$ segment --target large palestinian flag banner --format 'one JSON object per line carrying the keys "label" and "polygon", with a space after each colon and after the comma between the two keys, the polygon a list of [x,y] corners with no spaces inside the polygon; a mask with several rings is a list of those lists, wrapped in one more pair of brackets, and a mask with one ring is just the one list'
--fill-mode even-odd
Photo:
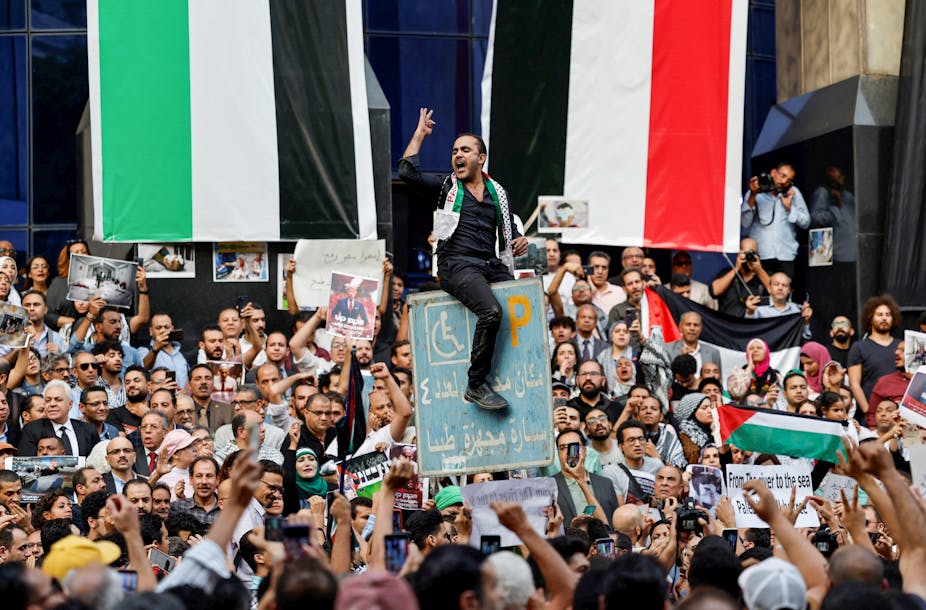
{"label": "large palestinian flag banner", "polygon": [[488,143],[490,173],[507,187],[515,210],[527,219],[542,194],[589,200],[590,229],[565,229],[562,242],[644,246],[733,252],[738,249],[740,220],[743,106],[748,1],[739,0],[495,0],[483,82],[482,133]]}
{"label": "large palestinian flag banner", "polygon": [[358,0],[159,0],[155,2],[88,0],[88,41],[95,238],[106,241],[268,241],[311,237],[376,238],[376,220],[363,46],[361,4]]}

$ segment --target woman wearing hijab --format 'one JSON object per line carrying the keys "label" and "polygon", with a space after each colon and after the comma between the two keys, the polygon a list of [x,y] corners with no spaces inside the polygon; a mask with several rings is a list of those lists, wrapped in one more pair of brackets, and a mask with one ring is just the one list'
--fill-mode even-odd
{"label": "woman wearing hijab", "polygon": [[290,494],[284,492],[284,514],[290,514],[304,508],[310,508],[309,499],[313,496],[325,497],[330,489],[329,484],[319,473],[319,466],[318,459],[314,451],[307,447],[301,447],[293,451],[288,450],[284,452],[284,462],[283,467],[286,479],[292,479],[284,482],[284,490],[294,489],[296,493]]}
{"label": "woman wearing hijab", "polygon": [[[604,370],[608,385],[614,397],[618,397],[627,393],[630,387],[635,383],[636,373],[636,367],[634,363],[634,353],[630,346],[631,336],[625,320],[621,319],[611,325],[609,330],[610,348],[600,352],[596,358]],[[622,359],[630,363],[632,371],[628,380],[626,362],[623,369],[624,379],[620,378],[621,363]]]}
{"label": "woman wearing hijab", "polygon": [[0,273],[4,273],[9,279],[11,285],[10,292],[5,301],[14,305],[21,306],[21,297],[16,287],[16,283],[18,280],[18,270],[16,262],[12,257],[6,256],[0,257]]}
{"label": "woman wearing hijab", "polygon": [[827,348],[819,343],[810,341],[804,344],[801,349],[800,359],[801,363],[801,368],[805,374],[808,386],[813,394],[809,397],[813,399],[823,391],[823,370],[826,363],[830,361],[831,357]]}
{"label": "woman wearing hijab", "polygon": [[765,396],[771,387],[779,383],[779,376],[777,371],[770,366],[770,351],[766,342],[758,337],[748,341],[746,348],[747,362],[744,368],[750,376],[749,392]]}
{"label": "woman wearing hijab", "polygon": [[702,449],[714,441],[712,432],[713,418],[710,398],[704,394],[695,392],[686,395],[679,402],[675,409],[675,414],[679,422],[679,438],[682,444],[686,460],[691,464],[699,463]]}

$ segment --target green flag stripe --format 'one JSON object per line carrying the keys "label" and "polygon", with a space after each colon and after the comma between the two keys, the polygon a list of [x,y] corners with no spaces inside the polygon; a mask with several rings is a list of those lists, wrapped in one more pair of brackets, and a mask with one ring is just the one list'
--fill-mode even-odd
{"label": "green flag stripe", "polygon": [[99,0],[100,94],[102,170],[103,239],[113,239],[117,227],[119,240],[163,241],[192,239],[192,197],[189,28],[187,3],[174,1],[142,3],[122,0]]}
{"label": "green flag stripe", "polygon": [[837,463],[837,452],[843,449],[841,437],[833,434],[787,430],[761,425],[754,425],[747,422],[736,428],[725,442],[747,451],[816,459]]}

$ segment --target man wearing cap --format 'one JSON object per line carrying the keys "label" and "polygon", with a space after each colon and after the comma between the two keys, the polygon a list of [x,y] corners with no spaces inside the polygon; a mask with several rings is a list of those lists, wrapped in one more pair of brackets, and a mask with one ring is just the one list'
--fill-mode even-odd
{"label": "man wearing cap", "polygon": [[136,450],[129,440],[123,437],[118,437],[109,441],[106,448],[106,461],[110,467],[110,472],[102,474],[106,490],[111,494],[122,493],[124,486],[128,481],[146,476],[138,473],[133,469],[136,462]]}
{"label": "man wearing cap", "polygon": [[44,557],[42,565],[42,571],[59,581],[64,579],[70,571],[92,563],[107,565],[111,564],[121,557],[122,552],[119,546],[113,542],[101,540],[93,541],[80,536],[70,535],[54,543],[49,551]]}
{"label": "man wearing cap", "polygon": [[189,432],[179,429],[168,431],[157,450],[158,456],[158,462],[156,470],[150,478],[151,483],[161,482],[167,485],[171,490],[171,500],[175,501],[187,497],[192,488],[189,477],[189,468],[195,456],[192,446],[196,439]]}
{"label": "man wearing cap", "polygon": [[44,418],[30,423],[23,427],[19,448],[20,456],[36,456],[38,440],[49,436],[61,437],[67,455],[87,456],[99,440],[99,436],[89,424],[68,417],[71,406],[71,390],[64,381],[54,380],[46,385],[43,391],[46,409]]}
{"label": "man wearing cap", "polygon": [[455,518],[463,508],[463,501],[461,491],[458,486],[451,485],[444,488],[434,496],[435,506],[444,518]]}

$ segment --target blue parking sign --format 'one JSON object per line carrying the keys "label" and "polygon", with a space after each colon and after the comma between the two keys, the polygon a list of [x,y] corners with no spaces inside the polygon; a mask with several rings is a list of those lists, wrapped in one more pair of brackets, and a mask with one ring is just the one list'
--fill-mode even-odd
{"label": "blue parking sign", "polygon": [[452,296],[440,291],[413,294],[409,297],[411,346],[415,387],[419,472],[425,476],[501,471],[543,466],[552,463],[554,444],[552,418],[551,378],[544,295],[540,277],[492,284],[492,290],[504,310],[488,383],[509,401],[510,407],[502,411],[488,411],[464,400],[476,316]]}

